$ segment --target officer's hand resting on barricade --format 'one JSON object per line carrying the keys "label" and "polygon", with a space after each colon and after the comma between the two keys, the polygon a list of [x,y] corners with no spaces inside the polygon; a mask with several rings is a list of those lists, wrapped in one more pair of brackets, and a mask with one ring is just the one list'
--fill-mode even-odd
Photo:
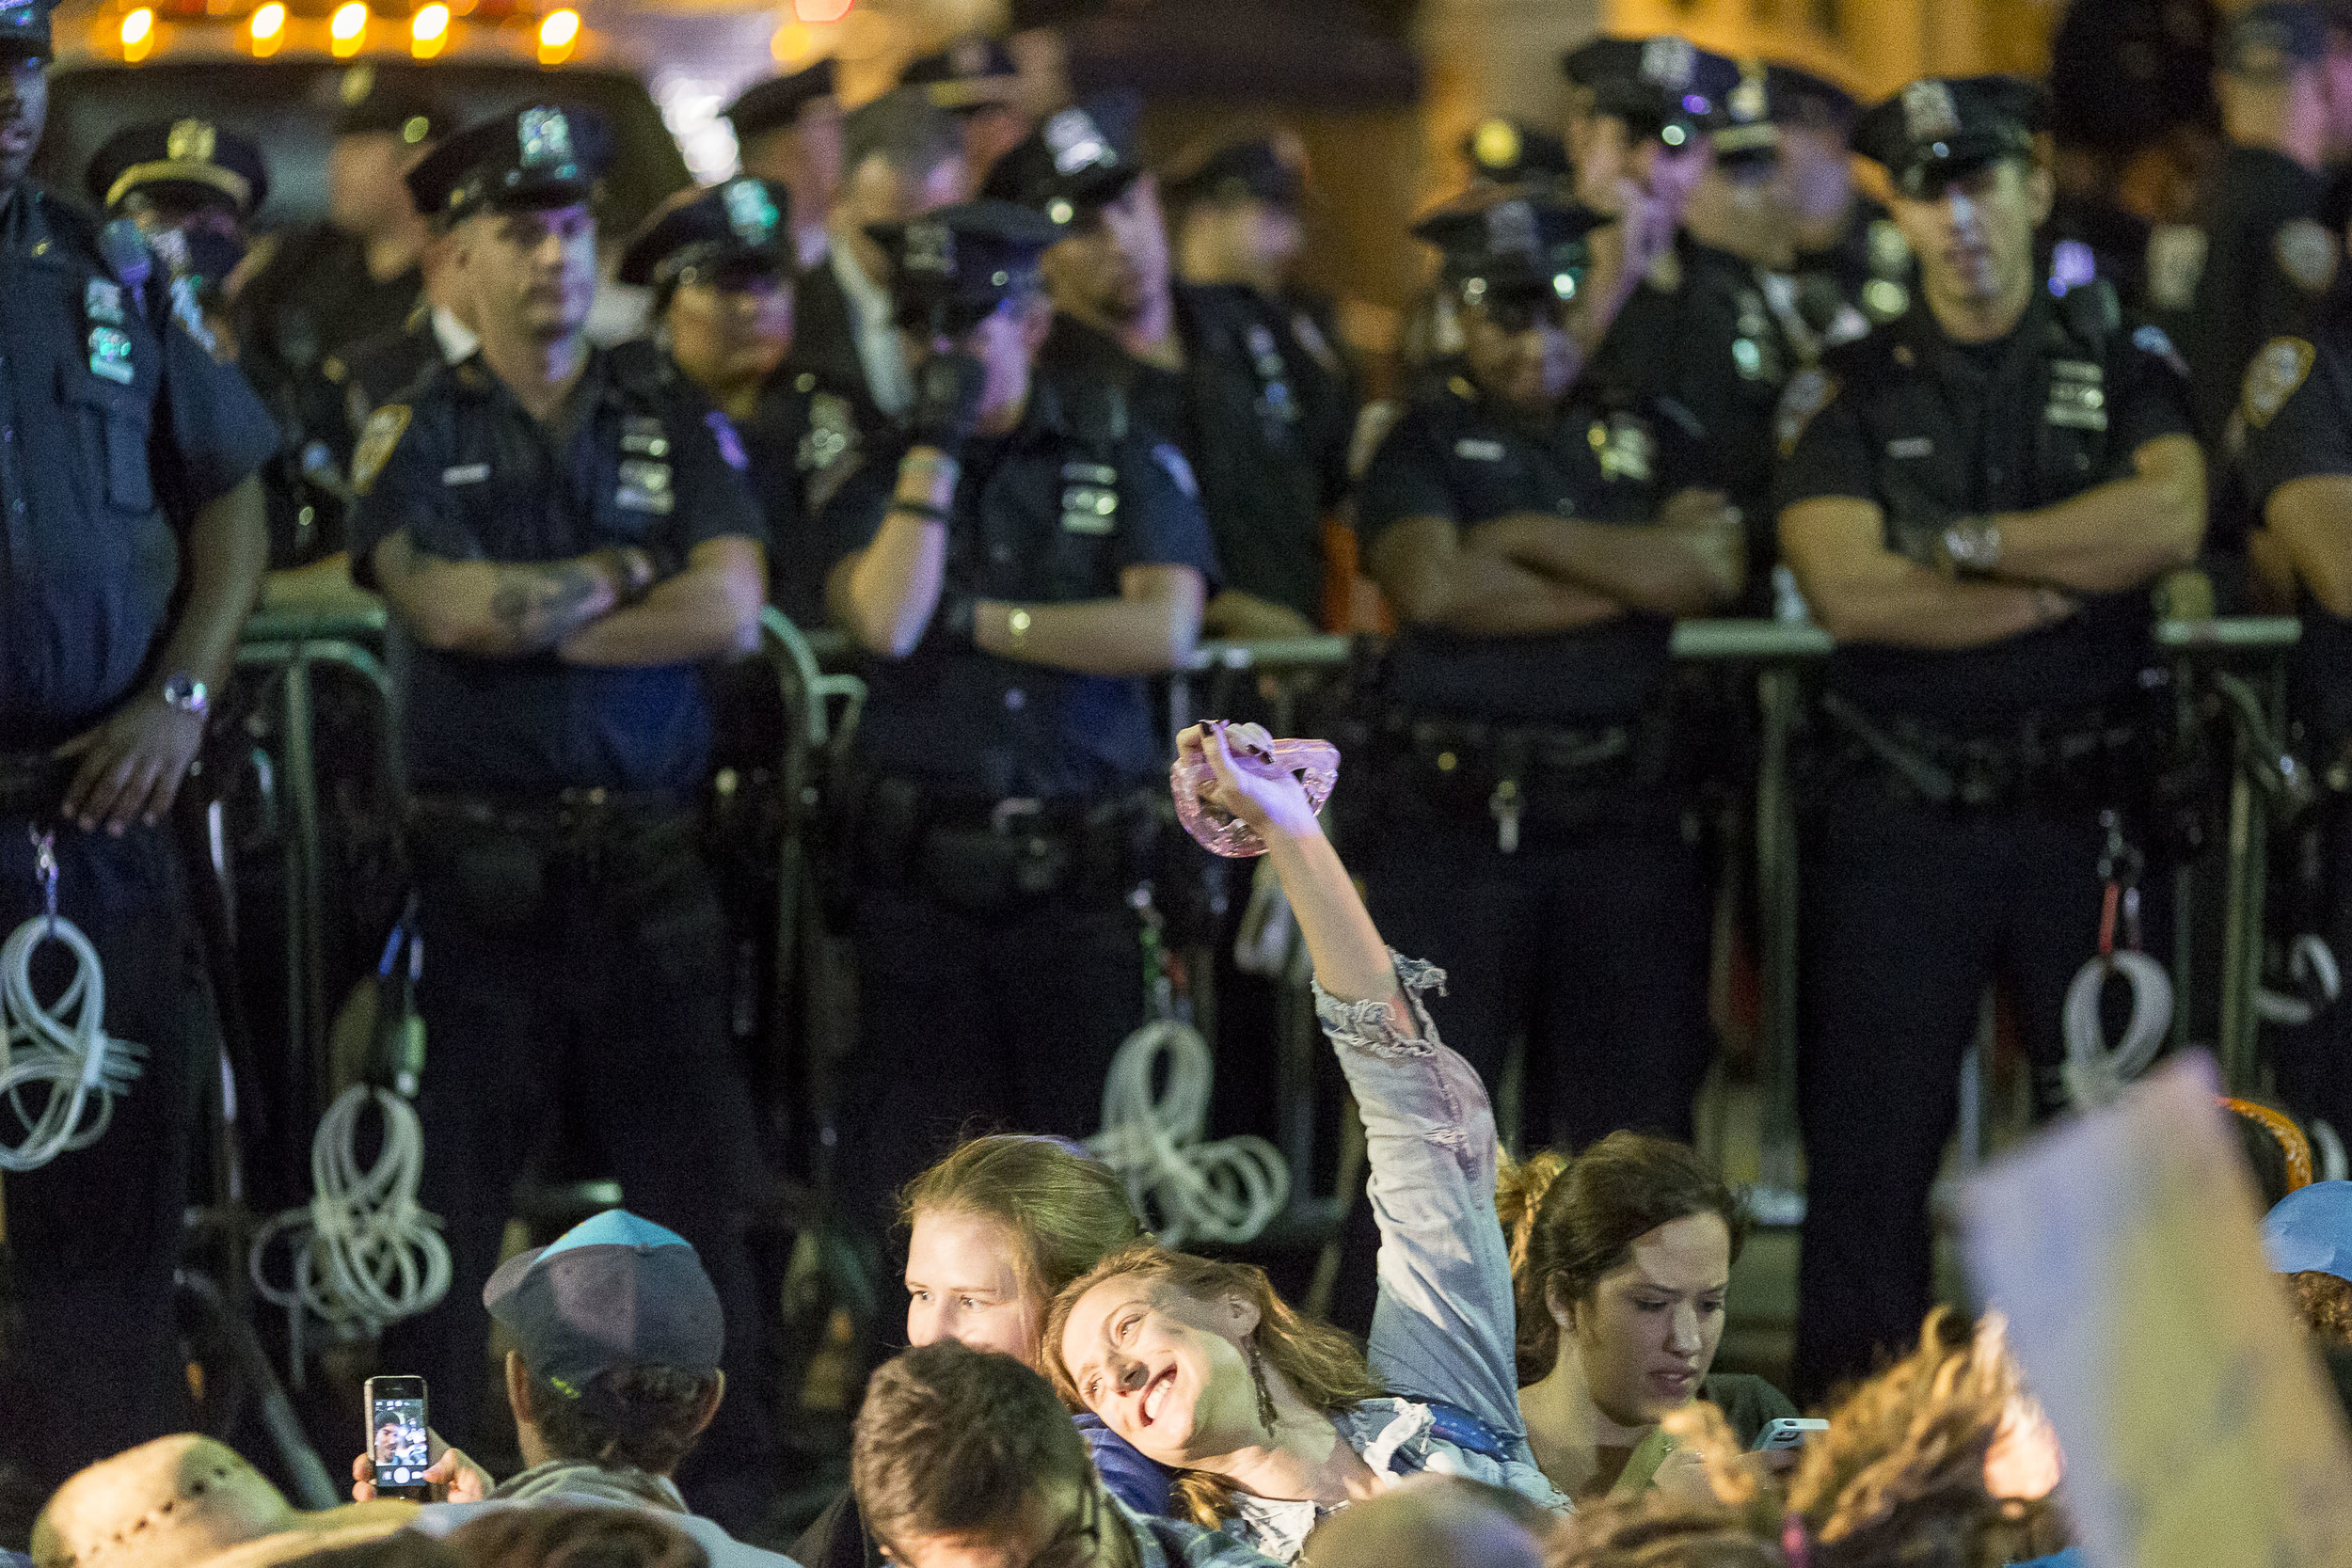
{"label": "officer's hand resting on barricade", "polygon": [[[428,1452],[431,1462],[423,1474],[434,1501],[470,1502],[486,1500],[496,1484],[488,1473],[460,1450],[448,1446],[440,1436],[428,1429]],[[378,1496],[373,1483],[375,1469],[372,1458],[364,1452],[353,1460],[353,1500],[362,1502],[373,1500]]]}
{"label": "officer's hand resting on barricade", "polygon": [[204,737],[205,718],[174,706],[156,694],[135,699],[96,726],[60,746],[55,754],[61,760],[81,760],[65,798],[61,814],[87,832],[103,825],[109,833],[120,835],[135,821],[153,826],[169,809]]}
{"label": "officer's hand resting on barricade", "polygon": [[1320,832],[1315,812],[1296,774],[1284,770],[1268,779],[1234,767],[1234,752],[1271,745],[1271,735],[1259,725],[1216,722],[1191,726],[1177,738],[1182,760],[1205,755],[1216,782],[1200,790],[1202,802],[1245,823],[1263,839],[1309,837]]}
{"label": "officer's hand resting on barricade", "polygon": [[917,373],[914,402],[909,413],[908,429],[915,446],[931,448],[950,457],[956,456],[976,427],[986,383],[986,369],[978,358],[964,352],[951,352],[928,357]]}

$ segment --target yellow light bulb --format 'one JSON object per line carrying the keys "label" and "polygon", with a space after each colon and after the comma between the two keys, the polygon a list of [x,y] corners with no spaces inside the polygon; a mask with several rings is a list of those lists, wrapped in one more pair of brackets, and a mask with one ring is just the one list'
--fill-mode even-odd
{"label": "yellow light bulb", "polygon": [[253,12],[249,20],[249,27],[252,38],[257,41],[273,40],[282,36],[286,23],[287,14],[285,6],[278,0],[268,0]]}
{"label": "yellow light bulb", "polygon": [[451,13],[447,5],[436,0],[417,9],[411,20],[412,54],[419,58],[430,58],[438,54],[447,42],[451,22]]}
{"label": "yellow light bulb", "polygon": [[576,41],[580,30],[580,19],[577,11],[566,8],[550,12],[543,19],[539,31],[539,43],[543,49],[564,49]]}
{"label": "yellow light bulb", "polygon": [[151,38],[155,15],[151,8],[141,8],[124,15],[120,29],[121,41],[126,48],[149,41]]}
{"label": "yellow light bulb", "polygon": [[359,0],[349,0],[333,12],[330,24],[331,38],[338,41],[356,41],[363,36],[368,19],[367,7]]}

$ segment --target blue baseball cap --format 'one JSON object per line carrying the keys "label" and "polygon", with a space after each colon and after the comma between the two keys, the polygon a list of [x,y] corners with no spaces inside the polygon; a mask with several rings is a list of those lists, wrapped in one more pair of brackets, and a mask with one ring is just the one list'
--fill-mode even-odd
{"label": "blue baseball cap", "polygon": [[2273,1271],[2281,1274],[2318,1272],[2352,1281],[2352,1180],[2314,1181],[2287,1195],[2269,1212],[2263,1224],[2263,1241]]}
{"label": "blue baseball cap", "polygon": [[569,1397],[582,1397],[598,1374],[620,1368],[658,1365],[701,1373],[717,1369],[723,1348],[723,1319],[718,1295],[693,1247],[675,1233],[624,1210],[595,1214],[548,1245],[511,1257],[496,1270],[484,1290],[483,1301],[495,1320],[512,1335],[527,1367]]}

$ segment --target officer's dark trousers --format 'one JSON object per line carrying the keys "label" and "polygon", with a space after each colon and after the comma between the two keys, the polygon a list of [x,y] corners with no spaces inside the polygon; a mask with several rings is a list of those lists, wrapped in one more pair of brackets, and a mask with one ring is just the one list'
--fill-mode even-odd
{"label": "officer's dark trousers", "polygon": [[1691,1136],[1693,1100],[1712,1056],[1706,1005],[1709,911],[1696,850],[1684,839],[1677,814],[1555,828],[1529,819],[1517,852],[1502,853],[1493,820],[1398,812],[1347,848],[1363,879],[1373,917],[1391,946],[1445,968],[1449,989],[1436,1014],[1446,1042],[1470,1061],[1492,1090],[1515,1037],[1526,1038],[1524,1141],[1581,1148],[1619,1128]]}
{"label": "officer's dark trousers", "polygon": [[888,1225],[897,1191],[969,1132],[1007,1131],[1084,1137],[1099,1130],[1105,1071],[1120,1044],[1144,1019],[1144,987],[1136,917],[1115,891],[1076,888],[986,915],[963,912],[912,886],[867,887],[859,892],[853,928],[859,976],[861,1050],[845,1087],[839,1169],[845,1200],[871,1225]]}
{"label": "officer's dark trousers", "polygon": [[[174,1320],[173,1283],[189,1189],[190,1148],[210,1031],[193,959],[178,867],[164,831],[135,829],[119,839],[58,826],[59,909],[96,946],[104,976],[104,1027],[111,1037],[147,1047],[144,1069],[97,1143],[32,1173],[0,1175],[19,1317],[0,1362],[0,1465],[43,1492],[88,1463],[186,1425],[186,1380]],[[24,817],[0,815],[0,940],[41,908]],[[35,988],[51,998],[67,983],[72,959],[53,944],[35,962]],[[18,1135],[13,1114],[0,1109],[12,1139]]]}
{"label": "officer's dark trousers", "polygon": [[[2008,983],[2043,1104],[2048,1105],[2061,1058],[2064,993],[2081,966],[2096,954],[2103,892],[2095,869],[2103,839],[2093,810],[2022,807],[1973,816],[1892,796],[1875,778],[1838,782],[1821,801],[1801,873],[1804,902],[1800,1109],[1808,1176],[1792,1393],[1804,1403],[1820,1398],[1841,1380],[1869,1371],[1876,1352],[1899,1354],[1914,1343],[1931,1299],[1931,1189],[1957,1120],[1961,1063],[1979,1028],[1982,993],[1996,976]],[[2164,952],[2153,899],[2148,942]]]}
{"label": "officer's dark trousers", "polygon": [[509,1421],[505,1409],[483,1407],[488,1320],[481,1301],[526,1164],[564,1132],[598,1173],[618,1180],[628,1209],[675,1231],[696,1247],[725,1311],[728,1397],[680,1480],[699,1508],[739,1522],[767,1477],[769,1426],[757,1396],[764,1331],[744,1240],[745,1206],[759,1175],[753,1110],[728,1035],[721,917],[710,878],[684,816],[543,838],[422,820],[411,836],[419,864],[426,961],[418,1003],[427,1027],[427,1057],[418,1106],[426,1144],[420,1201],[440,1218],[454,1259],[454,1282],[443,1306],[388,1336],[386,1368],[429,1378],[434,1425],[453,1444]]}

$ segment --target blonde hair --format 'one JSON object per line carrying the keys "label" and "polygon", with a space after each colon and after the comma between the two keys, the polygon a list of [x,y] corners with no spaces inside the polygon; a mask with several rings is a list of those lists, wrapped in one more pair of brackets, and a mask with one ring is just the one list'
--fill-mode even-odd
{"label": "blonde hair", "polygon": [[2289,1291],[2300,1320],[2314,1336],[2331,1344],[2352,1346],[2352,1282],[2322,1271],[2302,1271],[2286,1277]]}
{"label": "blonde hair", "polygon": [[[1360,1347],[1343,1331],[1303,1317],[1279,1297],[1263,1270],[1254,1265],[1209,1259],[1164,1248],[1143,1240],[1110,1254],[1055,1296],[1043,1328],[1044,1360],[1057,1392],[1073,1410],[1086,1409],[1059,1346],[1074,1306],[1090,1291],[1107,1280],[1133,1275],[1165,1283],[1200,1302],[1235,1295],[1257,1307],[1260,1322],[1250,1336],[1264,1361],[1279,1372],[1300,1398],[1312,1407],[1328,1413],[1388,1393],[1374,1377]],[[1235,1513],[1232,1489],[1222,1479],[1200,1470],[1176,1470],[1175,1495],[1185,1515],[1205,1528],[1216,1528]]]}
{"label": "blonde hair", "polygon": [[925,1212],[971,1213],[998,1222],[1019,1237],[1017,1271],[1024,1289],[1046,1302],[1107,1254],[1136,1241],[1141,1231],[1123,1188],[1110,1169],[1062,1139],[1017,1134],[994,1134],[972,1138],[909,1183],[899,1196],[900,1221],[909,1227]]}

